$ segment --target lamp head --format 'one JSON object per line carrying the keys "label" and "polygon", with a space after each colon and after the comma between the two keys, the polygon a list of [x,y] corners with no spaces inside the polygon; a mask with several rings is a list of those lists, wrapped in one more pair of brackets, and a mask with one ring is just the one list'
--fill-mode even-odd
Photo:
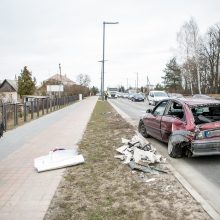
{"label": "lamp head", "polygon": [[119,24],[119,22],[103,22],[103,24]]}

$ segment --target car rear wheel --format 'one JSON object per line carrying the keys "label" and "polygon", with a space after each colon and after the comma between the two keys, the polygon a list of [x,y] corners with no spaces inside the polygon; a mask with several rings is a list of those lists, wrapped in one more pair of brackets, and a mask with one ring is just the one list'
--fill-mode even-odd
{"label": "car rear wheel", "polygon": [[138,131],[140,132],[142,136],[147,138],[148,137],[150,136],[148,134],[146,128],[142,120],[140,120],[139,123],[138,127]]}
{"label": "car rear wheel", "polygon": [[173,137],[170,137],[168,144],[168,153],[170,157],[175,158],[181,158],[183,155],[183,147],[182,149],[181,144],[177,144],[175,145],[173,144],[171,138]]}

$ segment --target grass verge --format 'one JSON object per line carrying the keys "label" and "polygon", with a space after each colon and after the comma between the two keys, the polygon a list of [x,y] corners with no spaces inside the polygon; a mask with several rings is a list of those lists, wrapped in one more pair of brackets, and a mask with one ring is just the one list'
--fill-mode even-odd
{"label": "grass verge", "polygon": [[171,173],[153,176],[155,181],[148,183],[144,182],[142,178],[153,178],[151,174],[145,174],[137,172],[133,172],[118,160],[114,158],[116,148],[121,145],[121,137],[130,139],[134,134],[134,128],[120,117],[107,102],[98,101],[79,147],[80,151],[84,156],[86,160],[84,164],[66,169],[64,176],[51,203],[46,215],[45,219],[61,220],[62,219],[85,219],[89,220],[110,219],[210,219],[204,211],[174,177]]}

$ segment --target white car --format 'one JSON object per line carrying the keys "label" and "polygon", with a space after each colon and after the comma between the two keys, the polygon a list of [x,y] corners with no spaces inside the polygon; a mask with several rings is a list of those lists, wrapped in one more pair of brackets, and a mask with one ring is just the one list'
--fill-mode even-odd
{"label": "white car", "polygon": [[162,91],[159,91],[153,90],[149,92],[148,99],[149,105],[157,105],[157,103],[164,99],[165,99],[169,98],[168,94],[166,92]]}

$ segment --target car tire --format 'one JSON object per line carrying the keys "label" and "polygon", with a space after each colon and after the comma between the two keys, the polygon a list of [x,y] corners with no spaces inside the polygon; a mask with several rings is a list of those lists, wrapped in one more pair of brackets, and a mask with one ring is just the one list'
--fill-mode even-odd
{"label": "car tire", "polygon": [[168,147],[168,153],[170,157],[175,158],[181,158],[183,155],[183,147],[182,149],[181,144],[174,145],[171,140],[172,137],[169,138]]}
{"label": "car tire", "polygon": [[139,133],[141,133],[142,136],[146,138],[150,137],[149,136],[149,134],[148,134],[145,126],[142,120],[139,121],[138,129]]}

